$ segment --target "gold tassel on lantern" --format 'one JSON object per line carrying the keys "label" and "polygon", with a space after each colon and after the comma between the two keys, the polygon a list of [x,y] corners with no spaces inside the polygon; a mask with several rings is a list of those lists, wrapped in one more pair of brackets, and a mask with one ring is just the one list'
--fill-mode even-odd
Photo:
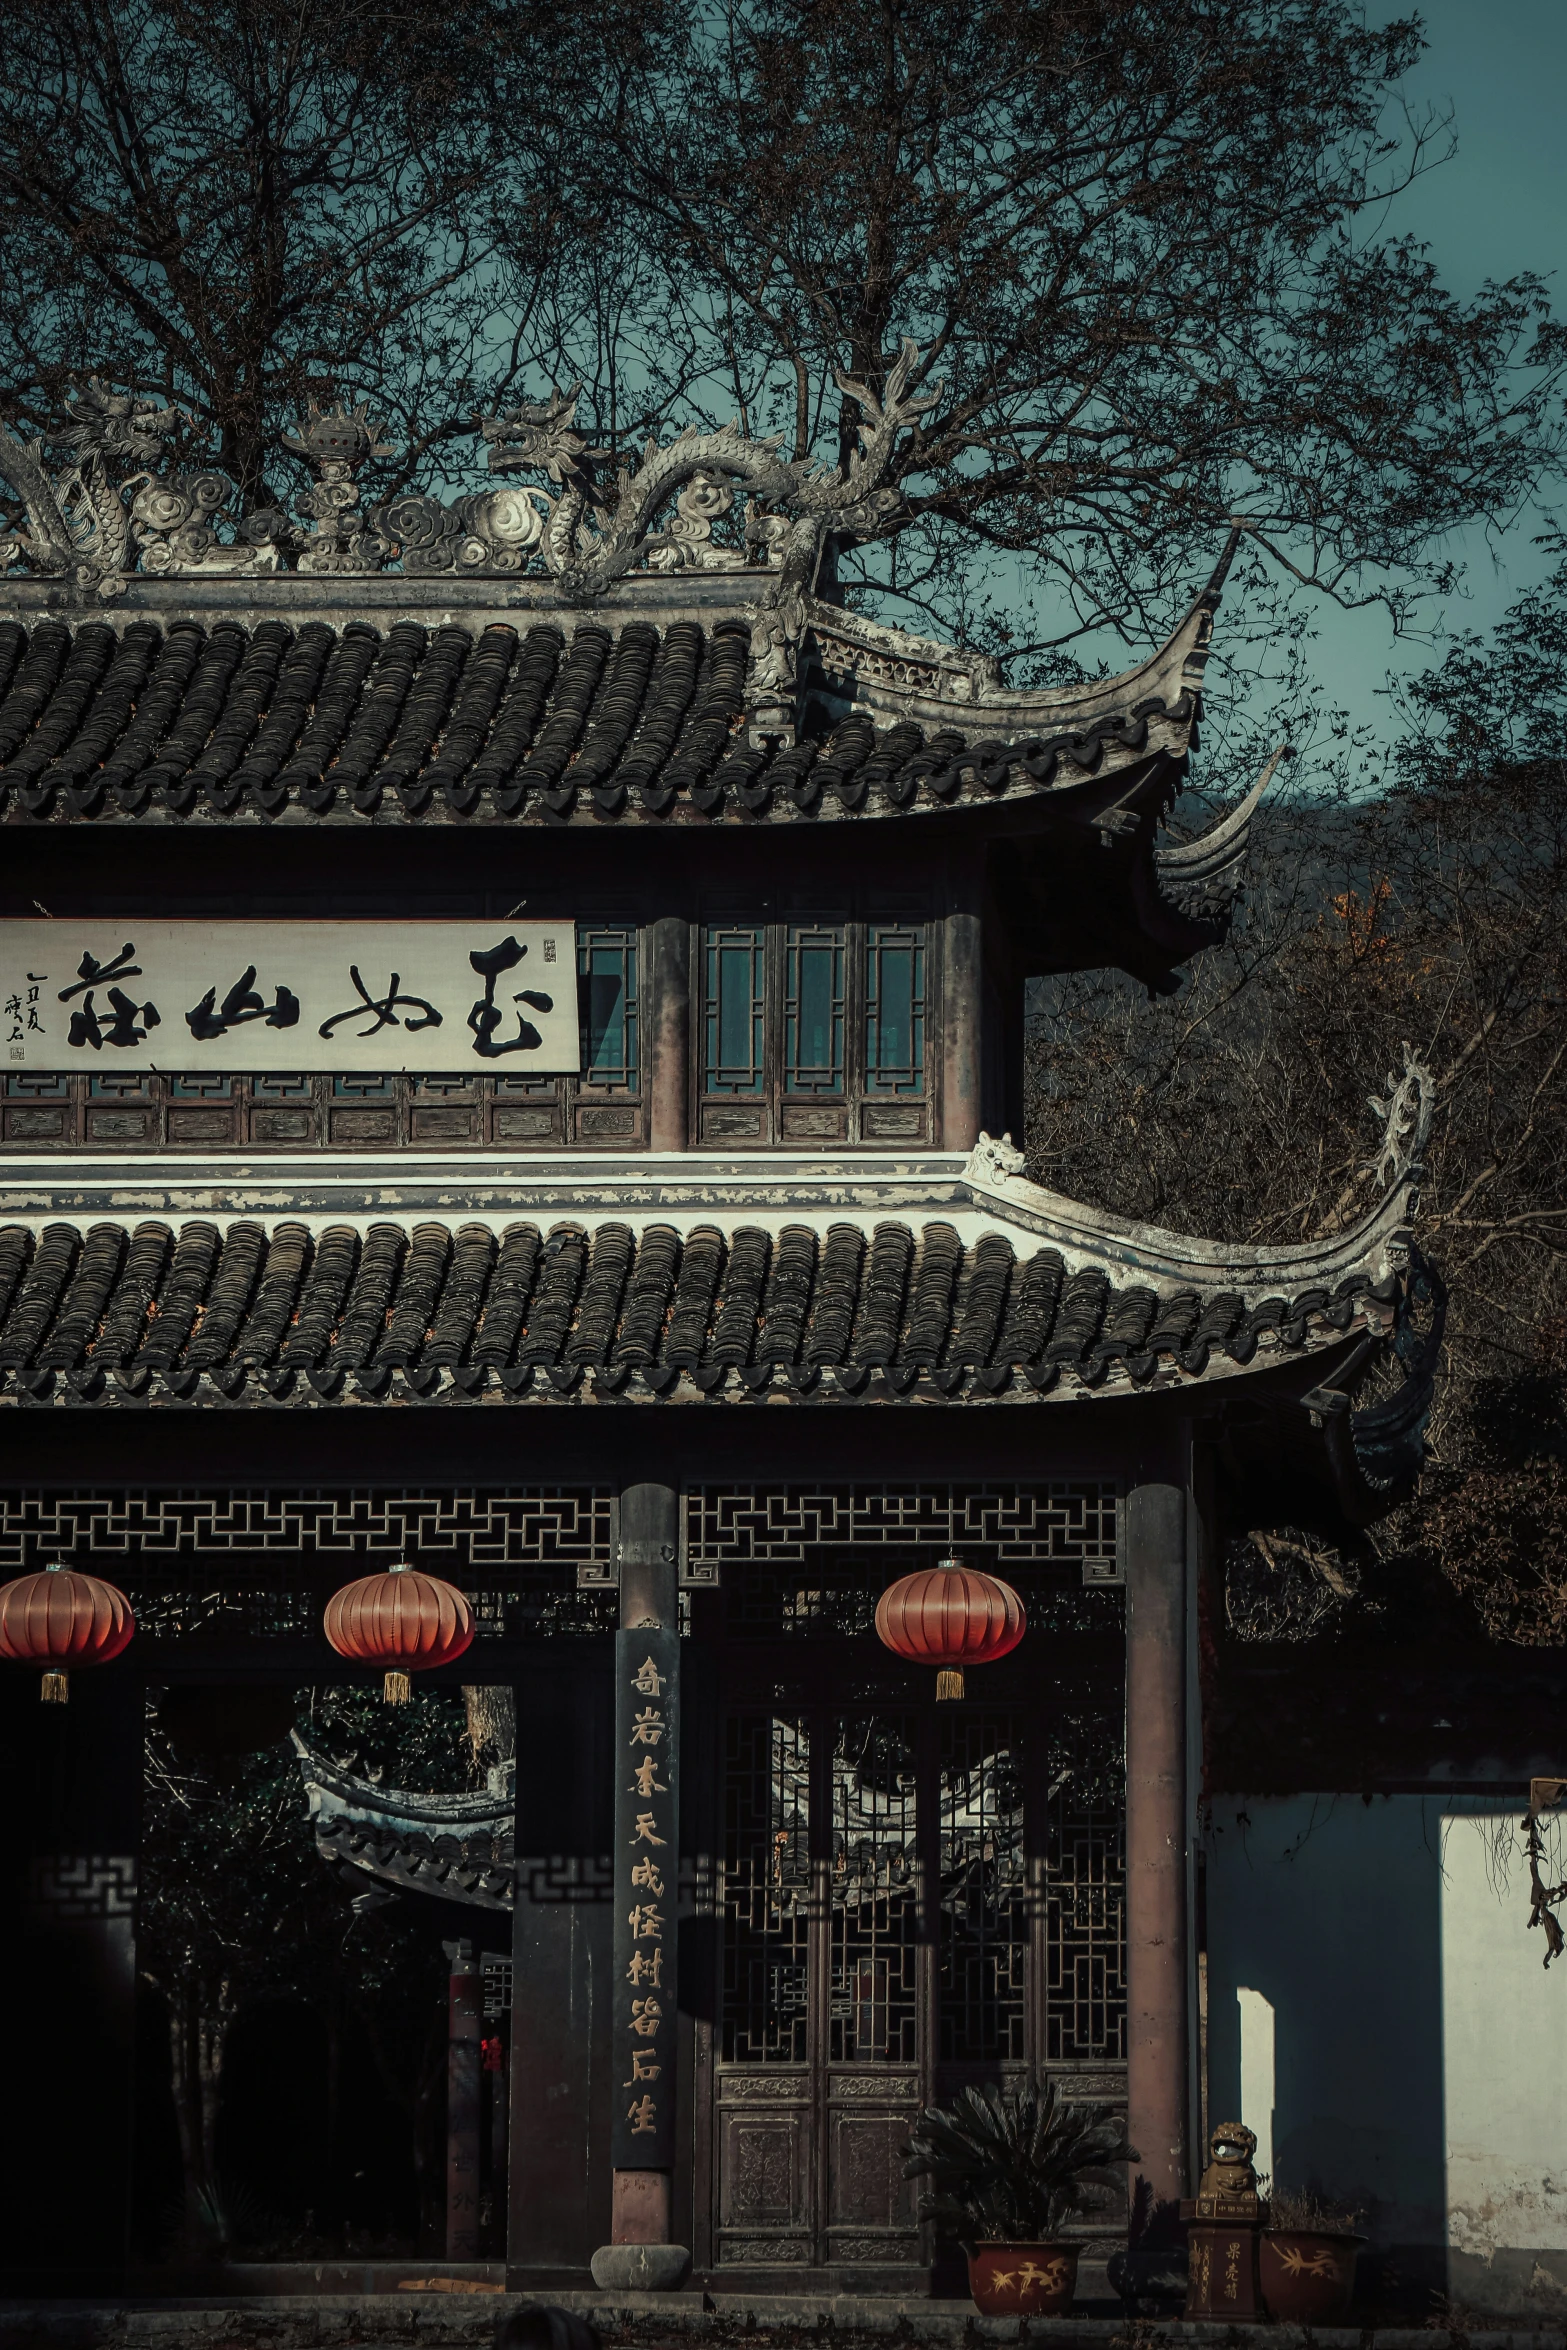
{"label": "gold tassel on lantern", "polygon": [[40,1695],[41,1702],[63,1704],[68,1702],[68,1675],[63,1671],[47,1671],[41,1676]]}
{"label": "gold tassel on lantern", "polygon": [[384,1702],[390,1705],[403,1705],[411,1701],[411,1680],[408,1673],[400,1671],[388,1671],[384,1678]]}
{"label": "gold tassel on lantern", "polygon": [[938,1670],[936,1694],[937,1701],[961,1700],[965,1697],[964,1674],[962,1668]]}

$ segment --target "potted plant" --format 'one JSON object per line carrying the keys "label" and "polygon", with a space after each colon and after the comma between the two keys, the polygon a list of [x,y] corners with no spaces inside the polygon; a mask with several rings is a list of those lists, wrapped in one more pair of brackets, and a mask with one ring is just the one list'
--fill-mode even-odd
{"label": "potted plant", "polygon": [[1346,2318],[1354,2293],[1358,2249],[1367,2239],[1356,2231],[1360,2213],[1327,2203],[1310,2193],[1273,2193],[1268,2222],[1259,2241],[1260,2291],[1269,2316],[1278,2321],[1303,2324],[1336,2324]]}
{"label": "potted plant", "polygon": [[966,2088],[954,2109],[926,2108],[905,2150],[904,2177],[929,2179],[932,2191],[920,2200],[919,2215],[959,2241],[967,2256],[971,2295],[983,2315],[1061,2315],[1072,2302],[1081,2245],[1060,2234],[1074,2213],[1088,2205],[1090,2187],[1121,2185],[1111,2166],[1139,2160],[1113,2107],[1059,2101],[1053,2082],[1007,2094],[991,2086]]}

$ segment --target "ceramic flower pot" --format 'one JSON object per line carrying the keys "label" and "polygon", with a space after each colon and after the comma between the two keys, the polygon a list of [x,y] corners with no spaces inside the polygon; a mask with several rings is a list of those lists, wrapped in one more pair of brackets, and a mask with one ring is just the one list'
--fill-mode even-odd
{"label": "ceramic flower pot", "polygon": [[1346,2318],[1354,2293],[1358,2248],[1367,2240],[1359,2234],[1270,2227],[1262,2233],[1259,2248],[1260,2289],[1268,2315],[1276,2321],[1306,2324],[1336,2324]]}
{"label": "ceramic flower pot", "polygon": [[981,2314],[999,2316],[1057,2316],[1069,2309],[1075,2288],[1080,2244],[1054,2241],[1030,2244],[981,2244],[967,2255],[971,2296]]}

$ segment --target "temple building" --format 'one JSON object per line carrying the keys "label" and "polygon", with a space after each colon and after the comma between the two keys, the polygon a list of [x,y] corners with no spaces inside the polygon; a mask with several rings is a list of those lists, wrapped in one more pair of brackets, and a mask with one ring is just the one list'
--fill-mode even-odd
{"label": "temple building", "polygon": [[[859,616],[834,591],[836,546],[887,513],[887,456],[914,414],[905,362],[871,398],[853,462],[816,473],[735,431],[685,436],[609,481],[562,398],[484,424],[493,485],[454,503],[362,489],[379,447],[362,410],[304,420],[305,518],[224,516],[222,483],[167,466],[158,411],[88,387],[65,474],[10,461],[20,520],[0,580],[0,1009],[0,1576],[65,1564],[126,1593],[136,1638],[49,1710],[24,1666],[0,1666],[12,1818],[6,1898],[38,2025],[12,2079],[8,2273],[123,2277],[131,2193],[139,1789],[146,1689],[341,1683],[321,1611],[346,1581],[406,1561],[469,1596],[474,1647],[431,1679],[514,1691],[516,1756],[464,1796],[377,1784],[299,1737],[300,1797],[345,1900],[457,1904],[492,2011],[507,1984],[507,2208],[487,2246],[454,2226],[446,2250],[528,2290],[584,2285],[603,2246],[680,2244],[707,2290],[929,2292],[936,2271],[900,2155],[918,2108],[970,2081],[1037,2077],[1126,2106],[1142,2213],[1192,2191],[1204,2127],[1204,1625],[1236,1530],[1365,1528],[1407,1494],[1422,1459],[1441,1298],[1413,1237],[1431,1086],[1412,1060],[1382,1106],[1379,1205],[1329,1239],[1270,1248],[1188,1238],[1080,1206],[1031,1182],[1022,1157],[1025,996],[1034,978],[1111,966],[1160,991],[1227,931],[1257,794],[1196,838],[1167,823],[1188,780],[1228,549],[1167,642],[1122,676],[1048,691],[1011,691],[988,661]],[[876,1601],[897,1578],[952,1556],[1016,1589],[1029,1629],[954,1700],[875,1636]],[[1108,2203],[1089,2233],[1124,2242],[1126,2213]]]}

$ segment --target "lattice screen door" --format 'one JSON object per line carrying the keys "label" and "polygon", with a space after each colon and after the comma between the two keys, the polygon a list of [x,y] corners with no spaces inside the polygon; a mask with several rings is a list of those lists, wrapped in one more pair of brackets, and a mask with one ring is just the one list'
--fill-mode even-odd
{"label": "lattice screen door", "polygon": [[1032,2067],[1084,2065],[1100,2074],[1124,2053],[1119,1819],[1085,1810],[1017,1713],[971,1705],[865,1711],[823,1703],[793,1711],[736,1711],[725,1722],[720,1884],[724,1970],[714,2060],[714,2253],[716,2266],[915,2266],[923,2257],[911,2188],[901,2178],[901,2149],[923,2100],[953,2095],[967,2079],[1016,2080]]}

